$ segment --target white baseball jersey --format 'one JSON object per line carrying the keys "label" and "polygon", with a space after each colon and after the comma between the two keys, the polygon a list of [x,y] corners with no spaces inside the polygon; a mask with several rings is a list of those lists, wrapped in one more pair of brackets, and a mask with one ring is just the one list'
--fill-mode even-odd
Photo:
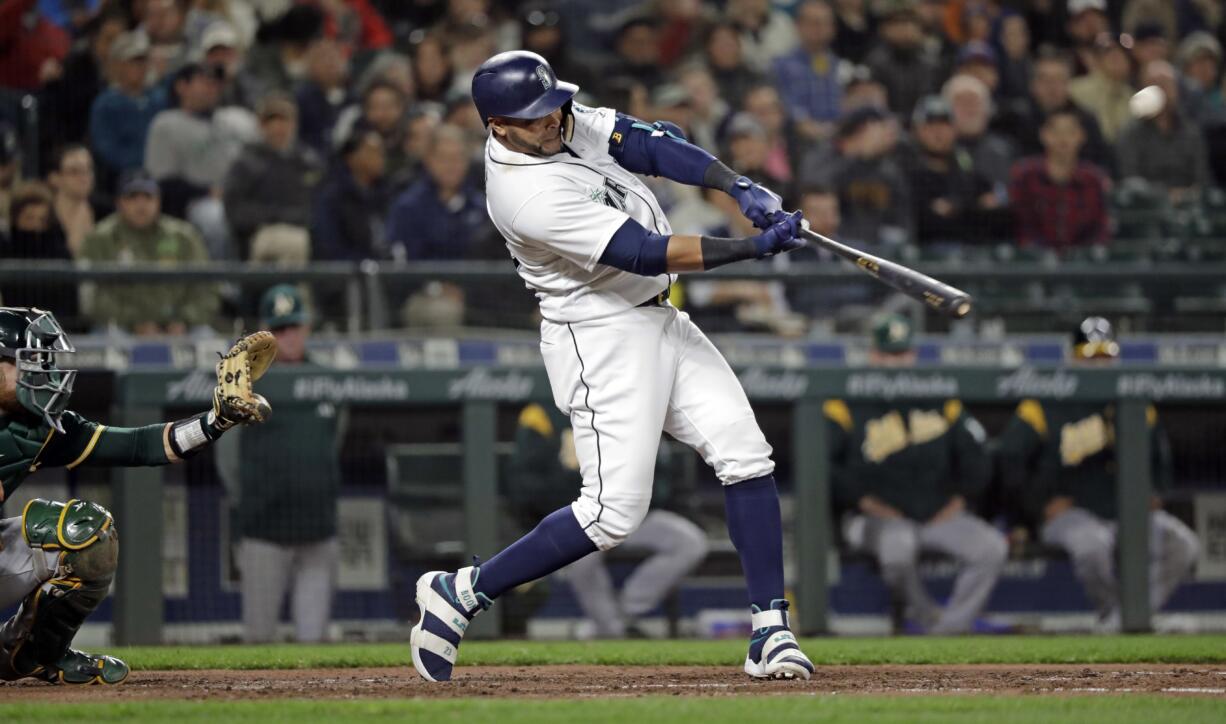
{"label": "white baseball jersey", "polygon": [[512,152],[491,136],[486,143],[486,172],[487,211],[517,263],[518,273],[537,295],[543,318],[556,322],[572,322],[595,319],[625,311],[657,295],[671,283],[670,274],[647,278],[597,263],[613,234],[631,217],[655,234],[672,235],[672,231],[657,199],[639,178],[619,165],[607,152],[616,117],[613,108],[592,108],[573,103],[574,131],[561,153],[547,158]]}

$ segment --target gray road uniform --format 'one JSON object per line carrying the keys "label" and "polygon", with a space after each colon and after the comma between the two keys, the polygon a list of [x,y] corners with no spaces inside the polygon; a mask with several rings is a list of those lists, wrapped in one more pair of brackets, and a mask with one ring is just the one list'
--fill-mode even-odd
{"label": "gray road uniform", "polygon": [[[974,498],[988,481],[989,467],[983,427],[953,399],[944,403],[899,405],[831,400],[824,407],[831,434],[832,485],[837,506],[849,511],[845,519],[845,537],[850,546],[874,554],[886,584],[906,602],[908,615],[928,632],[943,634],[969,632],[993,589],[1007,557],[1007,545],[1003,535],[981,519],[964,510],[935,521],[934,517],[955,497]],[[924,589],[917,570],[918,556],[925,549],[952,556],[961,567],[946,607],[938,606]],[[862,514],[859,503],[868,496],[896,509],[903,517],[893,518]]]}

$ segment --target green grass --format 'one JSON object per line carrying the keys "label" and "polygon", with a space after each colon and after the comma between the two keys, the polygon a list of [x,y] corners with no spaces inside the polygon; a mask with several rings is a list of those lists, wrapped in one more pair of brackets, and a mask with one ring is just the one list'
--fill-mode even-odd
{"label": "green grass", "polygon": [[1110,720],[1114,724],[1141,724],[1221,721],[1222,702],[1214,699],[1142,696],[1114,697],[1022,697],[1018,696],[914,697],[849,697],[831,695],[807,697],[785,696],[724,698],[651,697],[573,701],[536,701],[485,699],[429,700],[184,702],[180,701],[143,701],[109,704],[25,704],[0,707],[0,713],[6,720],[26,722],[45,721],[143,721],[308,722],[312,721],[347,722],[395,721],[531,723],[626,722],[641,724],[700,720],[705,723],[766,721],[780,724],[791,722],[963,722],[991,720],[995,724],[1018,722],[1077,722]]}
{"label": "green grass", "polygon": [[[862,638],[809,639],[801,642],[806,652],[819,664],[874,664],[1055,663],[1078,664],[1107,663],[1226,663],[1226,635],[1154,636],[1082,636]],[[312,645],[153,647],[121,647],[108,650],[137,670],[208,669],[269,669],[406,666],[410,662],[407,644],[338,644]],[[463,645],[460,665],[602,664],[617,665],[735,665],[744,657],[744,641],[624,641],[578,642],[469,641]]]}

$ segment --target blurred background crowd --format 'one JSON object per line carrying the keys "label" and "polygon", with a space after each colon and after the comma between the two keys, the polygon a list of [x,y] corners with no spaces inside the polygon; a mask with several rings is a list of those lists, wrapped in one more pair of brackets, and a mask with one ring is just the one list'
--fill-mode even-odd
{"label": "blurred background crowd", "polygon": [[[882,254],[907,259],[1017,259],[1212,258],[1225,231],[1226,102],[1221,81],[1223,6],[1212,0],[411,0],[0,0],[0,257],[185,265],[204,260],[287,264],[373,260],[390,269],[443,260],[504,260],[508,257],[484,210],[482,159],[485,131],[468,96],[472,70],[493,52],[524,47],[548,58],[561,78],[580,84],[582,102],[676,123],[735,169],[777,190],[821,231]],[[256,295],[210,284],[112,284],[94,287],[30,278],[3,284],[3,303],[51,307],[73,327],[174,334],[254,313]],[[708,329],[802,334],[834,307],[881,302],[867,286],[833,292],[770,283],[722,281],[690,285],[685,302]],[[533,300],[523,292],[489,299],[451,283],[436,282],[393,289],[388,326],[529,325]],[[746,222],[725,196],[660,182],[657,190],[678,233],[747,234]],[[804,251],[775,263],[780,267],[816,259]],[[1131,108],[1133,93],[1152,86]],[[521,314],[508,322],[507,304]]]}

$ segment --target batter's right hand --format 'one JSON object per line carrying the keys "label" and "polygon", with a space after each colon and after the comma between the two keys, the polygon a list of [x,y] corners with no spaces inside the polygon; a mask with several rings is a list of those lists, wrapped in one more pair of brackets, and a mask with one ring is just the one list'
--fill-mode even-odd
{"label": "batter's right hand", "polygon": [[796,211],[789,214],[782,212],[778,212],[773,215],[774,222],[757,236],[752,237],[758,252],[757,259],[765,258],[779,253],[792,251],[804,245],[804,240],[800,238],[803,216],[801,211]]}

